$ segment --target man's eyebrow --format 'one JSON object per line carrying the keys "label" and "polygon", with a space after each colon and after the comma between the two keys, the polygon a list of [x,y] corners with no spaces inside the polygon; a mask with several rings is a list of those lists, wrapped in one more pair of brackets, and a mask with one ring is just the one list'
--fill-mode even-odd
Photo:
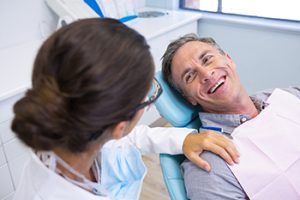
{"label": "man's eyebrow", "polygon": [[[199,57],[199,60],[202,60],[205,55],[210,52],[210,50],[207,50],[203,51]],[[181,79],[182,81],[184,77],[184,76],[187,72],[191,71],[191,68],[186,68],[182,73],[180,77]]]}
{"label": "man's eyebrow", "polygon": [[[207,50],[203,51],[199,57],[199,60],[202,60],[205,55],[210,52],[210,50]],[[192,70],[190,69],[192,68],[188,68],[186,69],[185,69],[181,75],[181,80],[183,80],[186,73]]]}
{"label": "man's eyebrow", "polygon": [[203,51],[199,58],[201,61],[205,55],[210,52],[210,50],[207,50]]}

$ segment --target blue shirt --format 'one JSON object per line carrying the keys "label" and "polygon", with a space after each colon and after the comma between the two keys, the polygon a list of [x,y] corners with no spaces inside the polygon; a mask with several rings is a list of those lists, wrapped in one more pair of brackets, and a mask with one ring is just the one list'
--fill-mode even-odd
{"label": "blue shirt", "polygon": [[[199,112],[199,117],[201,121],[203,126],[213,127],[217,127],[221,128],[227,133],[232,133],[234,129],[251,118],[251,117],[246,115],[240,114],[218,114],[202,112]],[[259,112],[264,109],[267,105],[266,101],[273,91],[273,89],[271,90],[267,90],[259,92],[255,94],[250,97],[253,102],[255,106]],[[293,94],[299,98],[300,98],[300,87],[290,87],[288,88],[282,89]],[[201,128],[200,131],[201,133]]]}

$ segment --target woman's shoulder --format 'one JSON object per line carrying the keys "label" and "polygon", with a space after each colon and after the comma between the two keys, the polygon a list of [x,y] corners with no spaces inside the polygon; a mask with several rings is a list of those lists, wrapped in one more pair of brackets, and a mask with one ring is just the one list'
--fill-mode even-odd
{"label": "woman's shoulder", "polygon": [[81,199],[94,200],[103,200],[108,198],[97,196],[81,188],[76,186],[46,167],[39,159],[34,152],[31,152],[31,157],[28,161],[25,166],[18,185],[16,192],[14,196],[14,200],[22,200],[26,199],[39,200],[45,200],[43,199],[52,200],[77,200]]}

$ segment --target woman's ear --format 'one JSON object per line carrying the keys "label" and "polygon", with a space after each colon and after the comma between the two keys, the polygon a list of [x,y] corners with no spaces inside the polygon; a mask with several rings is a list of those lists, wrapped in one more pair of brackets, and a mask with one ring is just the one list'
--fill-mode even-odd
{"label": "woman's ear", "polygon": [[124,135],[127,123],[126,121],[122,121],[118,123],[113,126],[112,126],[111,130],[111,134],[113,139],[118,139],[122,138],[125,134]]}

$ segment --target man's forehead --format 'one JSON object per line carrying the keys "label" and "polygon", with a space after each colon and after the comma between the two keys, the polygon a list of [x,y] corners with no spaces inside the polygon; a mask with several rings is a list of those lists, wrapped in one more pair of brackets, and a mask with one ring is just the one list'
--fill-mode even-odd
{"label": "man's forehead", "polygon": [[198,54],[205,51],[217,51],[217,49],[213,46],[210,44],[204,42],[198,41],[190,41],[186,43],[179,48],[177,50],[174,55],[172,62],[172,65],[175,64],[174,61],[175,59],[175,63],[178,58],[185,59],[189,59],[189,56],[197,55]]}
{"label": "man's forehead", "polygon": [[191,41],[186,43],[179,48],[177,50],[174,55],[173,60],[179,58],[183,58],[189,56],[196,55],[201,52],[209,50],[210,51],[217,51],[217,49],[210,44],[199,41]]}
{"label": "man's forehead", "polygon": [[175,77],[179,78],[183,72],[187,70],[186,68],[189,68],[189,64],[194,61],[195,58],[199,56],[205,52],[208,53],[206,52],[218,51],[215,47],[210,44],[200,41],[189,41],[183,45],[179,48],[178,49],[174,55],[171,66],[171,71],[172,77],[176,79]]}

